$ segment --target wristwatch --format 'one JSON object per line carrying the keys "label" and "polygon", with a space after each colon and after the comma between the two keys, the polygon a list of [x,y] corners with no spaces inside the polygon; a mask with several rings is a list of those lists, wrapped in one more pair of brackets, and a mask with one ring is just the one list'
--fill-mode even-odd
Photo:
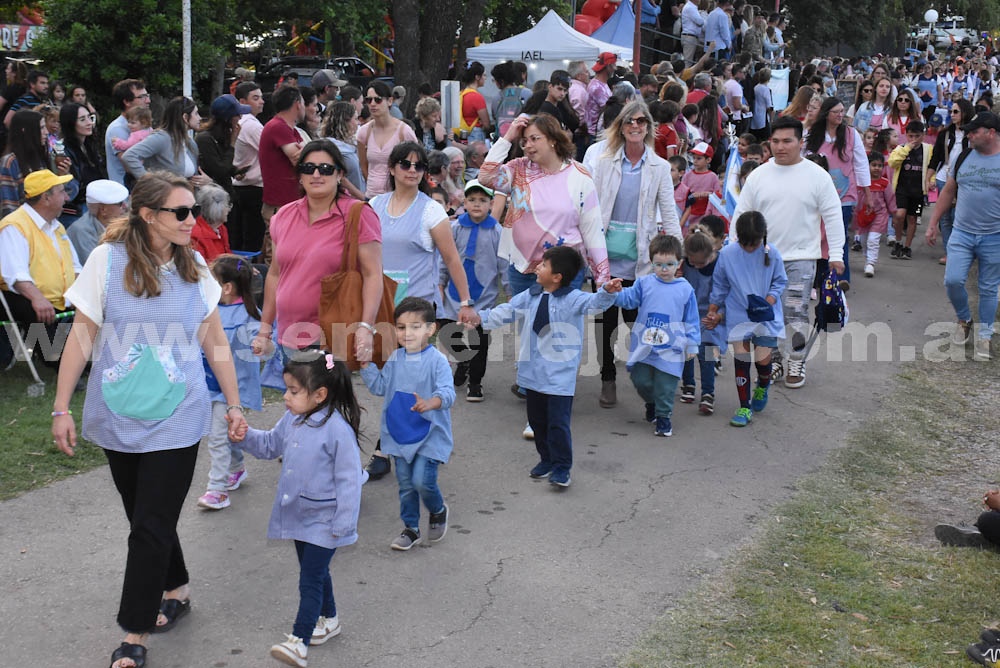
{"label": "wristwatch", "polygon": [[470,307],[474,306],[475,302],[474,300],[470,298],[471,299],[464,300],[459,303],[460,307]]}

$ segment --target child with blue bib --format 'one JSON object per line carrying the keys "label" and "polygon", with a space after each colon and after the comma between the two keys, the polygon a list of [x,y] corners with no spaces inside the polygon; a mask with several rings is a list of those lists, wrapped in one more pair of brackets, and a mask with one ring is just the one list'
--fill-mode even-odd
{"label": "child with blue bib", "polygon": [[661,234],[650,240],[649,252],[654,273],[637,278],[635,284],[622,290],[614,302],[621,308],[639,309],[630,337],[630,353],[626,366],[630,373],[633,384],[645,404],[645,418],[647,422],[655,422],[654,435],[664,437],[671,436],[674,397],[686,360],[697,355],[700,339],[698,306],[694,290],[687,281],[676,276],[682,253],[681,242],[674,237]]}
{"label": "child with blue bib", "polygon": [[382,452],[394,459],[396,475],[399,486],[400,514],[404,527],[401,533],[390,545],[392,550],[407,551],[422,541],[420,529],[420,506],[421,500],[429,513],[428,537],[431,543],[441,541],[447,532],[449,511],[438,485],[438,467],[448,461],[453,448],[450,410],[456,397],[450,365],[446,357],[428,342],[436,330],[435,306],[422,298],[405,297],[394,310],[398,347],[380,371],[374,364],[363,363],[360,374],[373,395],[384,397],[380,431]]}
{"label": "child with blue bib", "polygon": [[[777,250],[767,244],[767,225],[762,214],[756,211],[747,211],[736,220],[737,243],[728,245],[720,251],[714,275],[707,321],[716,326],[725,318],[729,342],[733,344],[735,375],[740,405],[730,424],[737,427],[747,426],[755,413],[763,411],[767,404],[772,370],[772,354],[785,332],[781,298],[787,282],[783,261]],[[751,343],[754,348],[754,358],[758,376],[756,387],[751,391],[750,367],[751,361]]]}

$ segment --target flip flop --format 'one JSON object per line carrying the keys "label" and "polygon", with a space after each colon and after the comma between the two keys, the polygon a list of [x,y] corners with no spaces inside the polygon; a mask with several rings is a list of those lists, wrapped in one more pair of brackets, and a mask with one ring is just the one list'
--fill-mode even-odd
{"label": "flip flop", "polygon": [[135,668],[143,668],[145,664],[147,650],[146,646],[122,642],[118,648],[112,653],[111,662],[109,668],[114,668],[115,663],[123,659],[129,659],[133,661]]}
{"label": "flip flop", "polygon": [[167,620],[165,624],[156,626],[152,629],[152,633],[164,633],[172,629],[177,622],[190,611],[190,599],[185,600],[173,599],[163,599],[159,611]]}

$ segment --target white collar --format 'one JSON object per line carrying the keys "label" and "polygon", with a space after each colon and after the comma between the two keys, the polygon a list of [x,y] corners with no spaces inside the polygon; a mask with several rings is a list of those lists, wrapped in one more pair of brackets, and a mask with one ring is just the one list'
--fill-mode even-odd
{"label": "white collar", "polygon": [[25,211],[41,232],[42,231],[48,231],[47,228],[53,228],[60,224],[58,217],[52,221],[46,221],[33,207],[26,203],[23,206]]}

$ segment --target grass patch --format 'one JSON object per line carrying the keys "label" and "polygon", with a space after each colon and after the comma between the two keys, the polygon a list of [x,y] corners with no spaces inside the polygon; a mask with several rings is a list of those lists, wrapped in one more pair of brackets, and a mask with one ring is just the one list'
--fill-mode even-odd
{"label": "grass patch", "polygon": [[[51,413],[56,387],[55,371],[39,365],[38,372],[46,386],[44,395],[36,398],[28,397],[26,389],[34,380],[26,363],[19,362],[10,370],[3,373],[0,385],[0,470],[0,500],[9,499],[24,492],[91,469],[107,462],[101,449],[79,439],[79,446],[74,457],[68,457],[56,449],[51,434]],[[84,393],[79,391],[73,397],[71,404],[79,435],[81,422]]]}
{"label": "grass patch", "polygon": [[994,469],[989,458],[1000,429],[1000,416],[995,409],[1000,390],[995,388],[996,364],[973,363],[948,365],[919,362],[906,366],[880,411],[849,434],[847,446],[832,453],[823,469],[799,482],[794,498],[775,509],[750,546],[734,554],[720,576],[707,581],[655,624],[620,663],[629,667],[674,666],[923,666],[935,668],[970,665],[964,648],[976,640],[981,627],[994,624],[995,591],[982,580],[998,566],[995,552],[940,547],[933,535],[934,524],[961,511],[971,523],[980,509],[977,501]]}

